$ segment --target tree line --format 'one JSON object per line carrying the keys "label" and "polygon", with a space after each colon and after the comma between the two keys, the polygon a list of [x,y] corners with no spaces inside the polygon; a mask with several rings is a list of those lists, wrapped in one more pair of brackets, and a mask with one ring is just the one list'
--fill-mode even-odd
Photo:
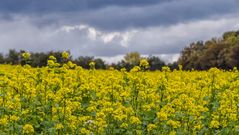
{"label": "tree line", "polygon": [[[90,61],[95,63],[95,68],[98,69],[107,69],[111,67],[112,67],[119,70],[123,68],[124,68],[129,71],[131,69],[135,66],[139,65],[140,61],[144,57],[141,57],[140,53],[136,52],[130,52],[125,55],[123,60],[120,61],[116,63],[113,63],[109,64],[100,58],[95,58],[92,56],[80,56],[74,59],[71,55],[68,59],[77,65],[83,67],[81,68],[90,69],[90,64],[89,66]],[[65,62],[63,61],[62,56],[62,51],[52,51],[48,52],[31,52],[31,54],[30,59],[28,64],[33,67],[40,67],[47,66],[47,61],[50,56],[54,56],[56,58],[57,62],[61,64]],[[22,55],[25,51],[23,50],[17,51],[13,49],[10,49],[8,53],[6,55],[0,54],[0,63],[3,64],[8,64],[17,65],[19,64],[24,65],[25,61]],[[151,56],[146,58],[150,65],[149,70],[153,71],[156,70],[161,70],[163,66],[164,66],[168,65],[158,57],[154,56]],[[178,66],[175,64],[168,64],[171,68],[175,68]],[[70,51],[66,51],[69,53],[70,55]]]}
{"label": "tree line", "polygon": [[188,46],[183,49],[181,53],[180,57],[178,60],[178,64],[182,65],[185,70],[195,69],[196,70],[206,70],[212,67],[216,67],[220,69],[222,69],[229,70],[234,68],[235,67],[239,68],[239,31],[228,31],[230,32],[226,32],[219,38],[213,38],[207,41],[203,42],[204,41],[199,41],[192,43]]}
{"label": "tree line", "polygon": [[[112,67],[119,70],[123,68],[129,71],[131,69],[135,66],[139,65],[141,59],[147,59],[150,66],[148,69],[152,71],[157,70],[161,70],[163,66],[167,66],[173,69],[177,69],[178,65],[182,65],[184,70],[189,70],[193,69],[198,70],[206,70],[215,67],[227,70],[232,69],[235,67],[239,68],[239,31],[230,31],[225,33],[219,38],[213,38],[205,42],[201,41],[194,42],[192,43],[181,51],[179,59],[176,62],[167,64],[158,57],[154,56],[150,56],[146,58],[141,57],[140,53],[136,52],[132,52],[128,53],[124,56],[124,59],[116,63],[108,64],[103,60],[99,58],[95,58],[92,56],[80,56],[74,59],[70,55],[69,60],[82,67],[86,69],[90,69],[89,63],[93,61],[96,69],[107,69],[110,67]],[[33,67],[39,67],[46,66],[48,58],[52,55],[56,58],[58,63],[62,63],[64,62],[61,58],[62,51],[52,51],[48,52],[31,52],[30,65]],[[24,50],[17,51],[12,49],[7,53],[9,54],[4,55],[0,53],[0,63],[17,65],[15,64],[25,64],[21,54],[25,52]],[[70,51],[67,52],[70,54]]]}

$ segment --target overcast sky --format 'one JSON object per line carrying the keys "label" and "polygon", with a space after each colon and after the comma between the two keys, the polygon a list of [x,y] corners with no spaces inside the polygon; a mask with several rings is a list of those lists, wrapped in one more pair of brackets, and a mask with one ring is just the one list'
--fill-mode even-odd
{"label": "overcast sky", "polygon": [[211,39],[213,37],[220,37],[226,31],[235,30],[239,30],[239,0],[1,0],[0,5],[0,52],[6,53],[10,49],[22,49],[30,51],[70,50],[74,57],[81,56],[93,56],[100,57],[109,62],[113,62],[119,59],[128,52],[137,51],[144,55],[156,55],[169,62],[173,61],[177,59],[181,50],[190,43],[195,41]]}

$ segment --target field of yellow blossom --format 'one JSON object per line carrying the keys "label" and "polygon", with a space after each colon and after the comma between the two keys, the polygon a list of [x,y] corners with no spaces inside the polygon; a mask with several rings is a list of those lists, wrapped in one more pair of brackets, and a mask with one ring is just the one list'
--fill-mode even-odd
{"label": "field of yellow blossom", "polygon": [[[90,63],[91,70],[86,70],[70,62],[61,65],[55,62],[55,58],[52,55],[49,59],[47,67],[37,68],[33,68],[28,65],[20,66],[0,65],[0,134],[67,134],[106,135],[122,134],[131,135],[140,134],[144,135],[165,134],[177,135],[188,134],[239,134],[239,73],[237,69],[230,71],[225,71],[213,68],[208,71],[187,71],[177,70],[171,71],[166,66],[160,71],[151,72],[147,70],[147,61],[142,60],[140,65],[128,72],[123,69],[120,71],[112,69],[108,70],[94,70],[94,62]],[[67,53],[62,56],[68,58]]]}

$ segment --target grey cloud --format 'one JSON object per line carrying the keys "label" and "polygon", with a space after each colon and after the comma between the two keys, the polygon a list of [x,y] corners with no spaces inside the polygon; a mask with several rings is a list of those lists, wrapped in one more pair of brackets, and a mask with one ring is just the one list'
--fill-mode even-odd
{"label": "grey cloud", "polygon": [[[133,0],[119,2],[111,1],[107,4],[96,0],[90,0],[92,5],[85,1],[68,0],[64,7],[64,1],[56,0],[42,1],[26,3],[31,0],[22,0],[21,3],[14,3],[15,0],[4,0],[0,2],[5,2],[5,7],[1,3],[0,8],[0,42],[1,52],[6,52],[9,48],[22,49],[30,51],[70,50],[74,56],[85,55],[92,55],[106,58],[123,55],[128,52],[137,51],[145,55],[159,55],[163,58],[170,60],[175,60],[175,58],[182,49],[191,42],[220,36],[225,31],[239,29],[238,1],[234,0],[202,0],[198,1],[192,0],[182,0],[178,1],[174,0],[157,2],[153,0],[146,1],[140,0],[138,4]],[[83,2],[82,7],[73,7],[78,4],[73,2]],[[30,9],[37,5],[38,2],[41,5],[36,9]],[[88,27],[81,29],[78,27],[83,25]],[[68,32],[64,27],[72,29]],[[11,7],[11,4],[17,6],[17,8]],[[23,7],[17,5],[25,4]],[[56,1],[60,2],[54,5]]]}
{"label": "grey cloud", "polygon": [[167,54],[172,54],[172,56],[176,56],[175,54],[179,53],[183,48],[191,42],[199,40],[205,40],[209,37],[218,37],[225,31],[237,29],[239,28],[239,21],[238,16],[228,17],[216,20],[203,20],[177,24],[170,26],[155,26],[144,28],[129,29],[124,31],[110,31],[97,29],[89,25],[63,26],[54,25],[42,27],[37,27],[27,18],[18,17],[18,19],[14,21],[0,21],[0,47],[6,51],[13,48],[18,49],[22,49],[35,52],[38,51],[63,50],[70,50],[74,56],[85,55],[89,55],[105,57],[112,57],[118,55],[122,55],[128,52],[137,51],[144,55],[156,55],[163,54],[170,58]]}
{"label": "grey cloud", "polygon": [[1,12],[19,13],[40,13],[63,12],[70,12],[75,11],[92,10],[102,8],[110,6],[141,6],[158,3],[167,2],[172,0],[119,0],[121,1],[113,0],[1,0],[0,9]]}
{"label": "grey cloud", "polygon": [[[238,12],[239,1],[233,0],[165,0],[161,1],[151,0],[131,0],[124,0],[120,1],[110,0],[103,1],[95,0],[85,0],[81,1],[75,0],[45,0],[37,1],[23,0],[23,2],[15,4],[19,9],[23,5],[27,6],[22,9],[27,11],[25,12],[17,12],[11,13],[15,10],[10,8],[10,9],[3,13],[2,18],[9,19],[14,18],[15,15],[19,15],[31,18],[31,21],[38,26],[53,25],[59,24],[59,26],[64,24],[71,25],[82,23],[88,24],[95,27],[99,29],[112,31],[113,30],[125,30],[130,28],[134,28],[158,26],[166,26],[173,25],[179,23],[192,21],[197,20],[205,19],[218,18],[225,15]],[[17,0],[4,0],[3,3],[7,1],[12,1],[12,3],[5,5],[12,5]],[[0,11],[8,7],[1,3],[2,7]],[[39,11],[31,11],[31,9],[36,9],[40,8]],[[47,6],[41,9],[41,6]],[[84,9],[86,4],[87,9]],[[100,8],[97,8],[97,4]]]}
{"label": "grey cloud", "polygon": [[133,7],[129,8],[125,7],[110,7],[99,10],[96,12],[91,12],[80,14],[79,17],[75,17],[76,22],[78,21],[82,21],[86,23],[99,28],[110,29],[124,29],[138,27],[163,26],[173,25],[173,24],[195,20],[205,19],[232,13],[238,11],[239,4],[233,0],[209,0],[211,1],[205,0],[196,1],[194,0],[182,0],[178,1],[172,1],[172,2],[150,5],[138,8],[139,7]]}

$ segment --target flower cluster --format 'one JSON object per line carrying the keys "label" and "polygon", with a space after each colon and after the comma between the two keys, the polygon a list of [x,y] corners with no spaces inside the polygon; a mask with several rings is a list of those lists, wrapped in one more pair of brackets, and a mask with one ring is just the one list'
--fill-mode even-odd
{"label": "flower cluster", "polygon": [[[0,133],[5,134],[92,134],[239,134],[239,75],[237,69],[230,71],[224,71],[214,68],[208,71],[187,71],[177,70],[171,71],[168,67],[164,67],[162,71],[146,72],[142,69],[149,66],[147,61],[142,60],[140,66],[135,67],[128,73],[124,68],[120,71],[112,69],[103,71],[101,70],[85,70],[69,61],[64,64],[59,66],[55,57],[50,55],[48,62],[48,66],[40,68],[32,68],[29,66],[20,66],[0,65]],[[95,69],[95,63],[91,62],[89,65],[91,69]],[[61,55],[66,59],[70,56],[65,52]]]}

